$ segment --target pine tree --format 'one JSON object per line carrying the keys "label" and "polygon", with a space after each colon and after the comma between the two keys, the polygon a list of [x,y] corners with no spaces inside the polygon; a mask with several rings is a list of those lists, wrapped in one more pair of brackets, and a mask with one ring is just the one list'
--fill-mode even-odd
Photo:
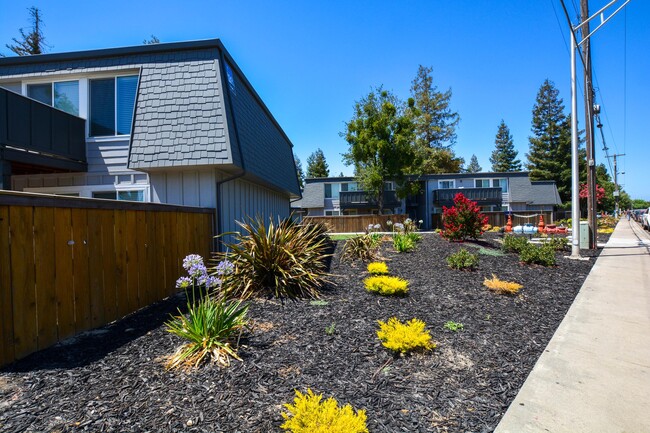
{"label": "pine tree", "polygon": [[555,180],[560,197],[565,204],[571,201],[571,134],[570,117],[564,114],[563,100],[559,97],[559,92],[551,81],[547,79],[540,88],[533,109],[532,130],[533,136],[529,137],[529,151],[527,155],[528,161],[527,167],[530,172],[530,180]]}
{"label": "pine tree", "polygon": [[45,38],[42,31],[42,23],[40,10],[35,7],[30,7],[29,11],[32,27],[30,32],[26,34],[23,28],[19,29],[22,40],[18,40],[17,38],[12,38],[14,45],[6,44],[6,47],[19,56],[42,54],[47,46],[45,43]]}
{"label": "pine tree", "polygon": [[470,159],[470,162],[466,169],[467,174],[468,173],[477,173],[482,171],[482,167],[480,166],[477,158],[475,154],[474,153]]}
{"label": "pine tree", "polygon": [[144,45],[148,45],[159,44],[160,42],[160,41],[156,36],[152,34],[150,38],[151,39],[144,39],[143,42]]}
{"label": "pine tree", "polygon": [[518,153],[514,148],[513,139],[509,129],[503,120],[501,120],[495,140],[495,149],[491,155],[490,160],[493,172],[508,172],[521,171],[522,169],[521,161],[517,157]]}
{"label": "pine tree", "polygon": [[308,178],[323,177],[329,177],[329,168],[322,150],[319,148],[307,158],[307,164],[306,175]]}
{"label": "pine tree", "polygon": [[301,190],[304,188],[304,182],[305,176],[303,171],[302,164],[300,160],[296,154],[294,153],[293,155],[296,168],[297,175],[299,183],[299,186]]}

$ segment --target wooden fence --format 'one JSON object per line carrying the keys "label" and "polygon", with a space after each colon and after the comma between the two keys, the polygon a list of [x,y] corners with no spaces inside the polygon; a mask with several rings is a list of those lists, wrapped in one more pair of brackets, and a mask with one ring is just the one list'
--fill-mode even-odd
{"label": "wooden fence", "polygon": [[355,215],[333,216],[312,216],[304,217],[305,221],[321,222],[326,224],[330,227],[330,231],[334,233],[347,233],[364,232],[370,224],[374,225],[379,223],[382,227],[381,231],[390,231],[391,229],[387,224],[388,220],[395,222],[402,222],[409,216],[407,215],[395,214],[397,215]]}
{"label": "wooden fence", "polygon": [[[513,226],[522,225],[526,223],[531,223],[536,226],[539,224],[539,216],[543,215],[545,224],[552,224],[555,220],[554,212],[548,211],[513,211],[512,222]],[[501,227],[505,226],[507,222],[507,216],[502,212],[483,212],[488,218],[488,224]],[[443,228],[442,219],[442,214],[432,214],[432,229]]]}
{"label": "wooden fence", "polygon": [[215,214],[213,209],[180,207],[176,206],[61,197],[0,191],[0,367],[76,334],[111,322],[176,292],[175,280],[183,274],[182,260],[188,253],[198,253],[207,258],[211,250]]}

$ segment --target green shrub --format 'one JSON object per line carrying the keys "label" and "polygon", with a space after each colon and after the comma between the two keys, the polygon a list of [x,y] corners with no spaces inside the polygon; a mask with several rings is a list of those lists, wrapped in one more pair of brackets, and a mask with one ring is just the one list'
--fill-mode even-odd
{"label": "green shrub", "polygon": [[368,291],[378,293],[382,295],[405,295],[408,291],[408,281],[397,277],[384,275],[380,276],[373,276],[369,277],[364,280],[364,285]]}
{"label": "green shrub", "polygon": [[282,430],[287,430],[293,433],[368,433],[366,422],[366,415],[364,410],[355,411],[349,404],[339,408],[338,402],[332,398],[322,401],[322,395],[315,395],[309,388],[305,395],[296,390],[296,396],[293,404],[283,404],[289,413],[281,413],[285,421],[281,426]]}
{"label": "green shrub", "polygon": [[342,260],[346,259],[367,261],[376,259],[378,256],[378,248],[380,243],[377,243],[371,235],[361,235],[348,239],[345,243],[341,257]]}
{"label": "green shrub", "polygon": [[554,266],[556,263],[555,250],[548,244],[543,244],[538,246],[533,244],[527,244],[521,251],[519,255],[519,260],[527,264],[538,264],[544,266]]}
{"label": "green shrub", "polygon": [[520,253],[522,249],[526,247],[529,243],[527,238],[524,236],[518,236],[510,234],[504,236],[503,240],[503,244],[502,248],[504,252],[511,253]]}
{"label": "green shrub", "polygon": [[422,236],[420,233],[409,231],[411,232],[406,232],[405,235],[412,240],[414,244],[417,243],[421,242],[422,238]]}
{"label": "green shrub", "polygon": [[568,244],[568,242],[567,238],[563,237],[549,237],[545,242],[546,245],[548,245],[556,251],[563,251],[567,248]]}
{"label": "green shrub", "polygon": [[401,353],[405,353],[420,349],[421,350],[430,350],[437,346],[431,341],[432,337],[425,329],[426,324],[422,321],[414,318],[405,323],[400,322],[397,318],[393,317],[386,322],[378,321],[380,328],[377,332],[377,336],[381,341],[383,346],[393,351]]}
{"label": "green shrub", "polygon": [[474,269],[478,266],[479,260],[478,255],[470,253],[467,249],[461,248],[458,252],[451,255],[446,259],[449,267],[453,269],[458,269],[462,270],[467,269],[469,270]]}
{"label": "green shrub", "polygon": [[407,234],[395,232],[393,235],[393,246],[397,252],[409,252],[415,248],[415,242],[412,237]]}
{"label": "green shrub", "polygon": [[370,275],[384,275],[388,274],[388,266],[383,262],[373,262],[368,264],[367,269]]}
{"label": "green shrub", "polygon": [[309,223],[298,224],[288,219],[281,220],[275,223],[271,219],[266,227],[260,217],[246,223],[236,222],[246,233],[235,233],[233,242],[225,244],[229,253],[221,253],[216,257],[227,256],[234,266],[232,273],[223,283],[223,289],[230,296],[245,298],[258,295],[274,296],[278,298],[291,298],[304,297],[317,298],[328,274],[326,260],[330,246],[326,225]]}

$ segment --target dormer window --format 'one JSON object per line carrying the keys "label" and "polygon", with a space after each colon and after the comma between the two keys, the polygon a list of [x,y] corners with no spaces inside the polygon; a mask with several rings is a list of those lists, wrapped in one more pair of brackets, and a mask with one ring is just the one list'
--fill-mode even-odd
{"label": "dormer window", "polygon": [[27,84],[27,96],[38,101],[66,112],[75,116],[79,115],[79,81],[63,81],[61,82],[55,82],[32,84]]}
{"label": "dormer window", "polygon": [[107,78],[93,79],[89,81],[90,105],[90,129],[89,133],[90,137],[125,135],[130,135],[134,108],[138,77],[134,75]]}

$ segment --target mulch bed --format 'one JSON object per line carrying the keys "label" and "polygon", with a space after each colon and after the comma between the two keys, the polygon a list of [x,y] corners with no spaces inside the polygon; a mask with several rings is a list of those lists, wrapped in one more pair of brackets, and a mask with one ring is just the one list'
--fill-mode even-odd
{"label": "mulch bed", "polygon": [[[294,391],[310,389],[367,411],[370,432],[489,432],[493,431],[567,311],[595,260],[575,261],[558,257],[558,266],[550,268],[520,264],[516,255],[493,256],[482,254],[476,271],[458,271],[447,268],[445,257],[461,248],[496,251],[498,235],[488,234],[481,241],[453,245],[432,234],[426,234],[414,253],[397,254],[387,242],[382,251],[393,274],[410,280],[410,294],[402,298],[387,298],[367,293],[364,288],[365,265],[340,262],[341,241],[331,264],[332,284],[322,293],[327,305],[315,305],[307,301],[281,303],[274,300],[254,300],[248,314],[255,322],[254,331],[243,340],[239,353],[244,362],[235,361],[228,369],[209,364],[193,372],[165,371],[164,358],[175,351],[182,341],[166,332],[163,323],[184,301],[178,296],[152,306],[111,325],[33,355],[0,372],[0,432],[261,432],[280,431],[282,404],[293,401]],[[438,346],[432,352],[396,357],[383,348],[376,337],[377,322],[394,316],[404,320],[416,317],[426,322]],[[482,285],[483,279],[492,275],[524,285],[519,296],[494,295]],[[463,330],[455,333],[442,327],[448,319],[465,324]],[[330,336],[324,329],[334,324],[334,333]],[[597,256],[597,250],[584,255]]]}

